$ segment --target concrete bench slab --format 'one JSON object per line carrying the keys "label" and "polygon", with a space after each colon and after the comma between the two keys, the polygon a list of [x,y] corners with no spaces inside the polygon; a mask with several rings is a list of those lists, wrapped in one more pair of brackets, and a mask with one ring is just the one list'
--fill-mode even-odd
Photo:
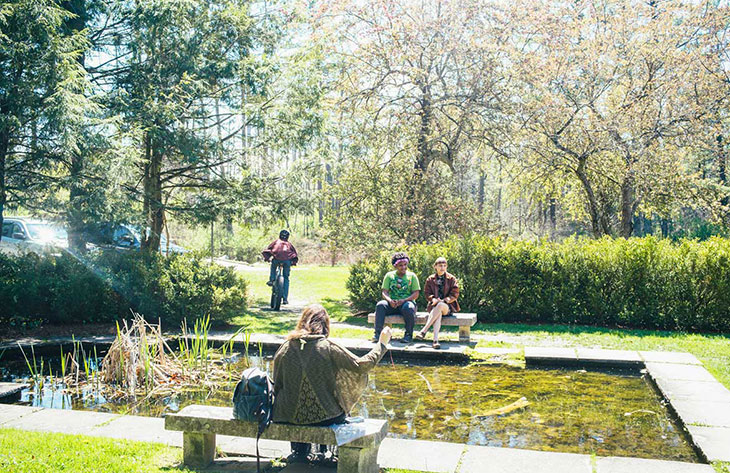
{"label": "concrete bench slab", "polygon": [[[477,319],[476,313],[457,313],[450,316],[441,317],[441,326],[459,326],[459,342],[470,342],[470,328],[476,323]],[[404,318],[400,315],[389,315],[385,317],[385,325],[388,326],[395,324],[404,325]],[[415,325],[425,325],[428,320],[429,312],[416,312]],[[371,325],[375,323],[375,312],[368,314],[368,321]]]}
{"label": "concrete bench slab", "polygon": [[702,464],[649,459],[618,457],[599,457],[596,462],[596,473],[629,473],[640,472],[663,473],[714,473],[714,469],[711,465]]}
{"label": "concrete bench slab", "polygon": [[545,472],[574,473],[592,473],[592,467],[589,455],[584,455],[567,453],[547,452],[519,449],[477,446],[467,446],[456,473],[528,473]]}
{"label": "concrete bench slab", "polygon": [[708,461],[719,461],[730,462],[730,428],[688,425],[686,427],[692,439],[693,443],[701,449]]}
{"label": "concrete bench slab", "polygon": [[[242,421],[233,418],[233,408],[195,405],[191,405],[174,414],[165,417],[165,430],[183,431],[183,455],[185,463],[192,466],[205,467],[213,461],[215,452],[216,435],[222,435],[255,438],[257,433],[257,423]],[[387,420],[366,419],[363,425],[366,435],[339,447],[338,452],[339,457],[338,473],[378,473],[377,459],[378,449],[388,430]],[[330,427],[303,426],[272,423],[261,437],[266,439],[325,444],[336,444],[335,434]]]}

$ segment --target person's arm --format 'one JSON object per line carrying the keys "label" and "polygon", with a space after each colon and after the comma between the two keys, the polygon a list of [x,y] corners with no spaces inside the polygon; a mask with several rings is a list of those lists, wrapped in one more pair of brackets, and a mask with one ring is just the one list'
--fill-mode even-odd
{"label": "person's arm", "polygon": [[369,352],[361,357],[358,357],[347,349],[330,340],[331,353],[336,366],[346,370],[358,373],[366,373],[376,366],[387,350],[387,346],[383,342],[381,337],[381,341]]}
{"label": "person's arm", "polygon": [[452,286],[450,291],[447,297],[444,298],[444,301],[450,304],[451,303],[457,300],[460,294],[460,290],[458,284],[458,280],[454,278],[454,285]]}
{"label": "person's arm", "polygon": [[428,278],[425,283],[425,297],[428,303],[429,303],[434,299],[435,295],[433,287],[435,285],[431,283],[431,278]]}
{"label": "person's arm", "polygon": [[270,262],[268,261],[272,258],[273,254],[272,250],[276,242],[276,240],[275,240],[262,252],[262,256],[263,256],[265,262]]}
{"label": "person's arm", "polygon": [[293,256],[291,259],[292,265],[296,265],[298,262],[298,255],[296,250],[294,246],[290,243],[289,243],[292,253],[293,251]]}
{"label": "person's arm", "polygon": [[388,289],[383,289],[381,293],[383,299],[387,301],[390,306],[395,307],[396,302],[398,301],[394,301],[390,296],[390,293]]}

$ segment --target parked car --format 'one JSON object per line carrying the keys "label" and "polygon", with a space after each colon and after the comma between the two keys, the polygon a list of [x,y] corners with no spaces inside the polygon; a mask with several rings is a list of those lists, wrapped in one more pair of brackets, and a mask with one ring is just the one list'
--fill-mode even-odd
{"label": "parked car", "polygon": [[[139,250],[141,247],[141,234],[138,228],[134,226],[126,224],[118,224],[104,223],[95,225],[87,231],[86,238],[92,247],[109,248],[119,250]],[[168,244],[166,236],[162,233],[161,237],[160,252],[164,255],[168,254],[168,247],[170,253],[186,253],[186,249],[171,242]]]}
{"label": "parked car", "polygon": [[46,221],[24,217],[5,217],[2,226],[2,237],[0,241],[0,250],[12,253],[36,252],[41,253],[68,248],[68,238],[66,230],[59,225]]}

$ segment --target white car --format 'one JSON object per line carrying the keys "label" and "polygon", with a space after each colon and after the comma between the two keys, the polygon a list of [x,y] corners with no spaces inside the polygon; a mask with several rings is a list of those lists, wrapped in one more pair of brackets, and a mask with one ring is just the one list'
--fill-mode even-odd
{"label": "white car", "polygon": [[68,248],[68,237],[65,229],[58,225],[46,221],[23,217],[4,217],[2,227],[2,237],[0,241],[0,250],[5,252],[18,254],[30,252],[43,253]]}

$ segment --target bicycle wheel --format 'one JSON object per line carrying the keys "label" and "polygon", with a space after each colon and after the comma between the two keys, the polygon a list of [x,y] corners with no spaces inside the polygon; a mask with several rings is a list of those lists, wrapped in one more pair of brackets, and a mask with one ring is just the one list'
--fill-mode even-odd
{"label": "bicycle wheel", "polygon": [[274,310],[280,310],[281,305],[283,297],[284,280],[283,276],[279,276],[276,281],[274,287],[276,288],[275,295],[275,299],[271,302],[274,302]]}

